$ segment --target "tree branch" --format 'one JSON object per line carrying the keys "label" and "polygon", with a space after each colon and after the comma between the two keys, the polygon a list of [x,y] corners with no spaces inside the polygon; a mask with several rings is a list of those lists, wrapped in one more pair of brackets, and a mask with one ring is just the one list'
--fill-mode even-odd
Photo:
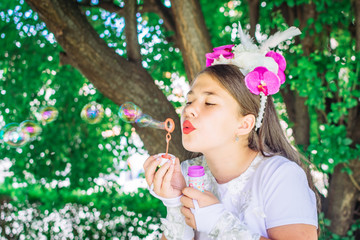
{"label": "tree branch", "polygon": [[124,10],[123,8],[119,6],[114,4],[113,2],[109,1],[102,1],[100,0],[98,4],[97,5],[91,4],[91,1],[83,1],[78,3],[79,6],[86,7],[98,7],[110,12],[120,14],[118,15],[122,15],[124,14]]}
{"label": "tree branch", "polygon": [[161,1],[162,0],[145,0],[143,6],[138,9],[140,13],[149,12],[153,12],[158,14],[161,19],[163,19],[165,28],[169,31],[171,31],[175,32],[175,25],[173,17],[171,13],[171,8],[169,8],[165,7]]}
{"label": "tree branch", "polygon": [[136,63],[141,65],[141,59],[140,46],[138,42],[137,24],[136,11],[137,5],[137,1],[129,0],[125,0],[125,8],[124,6],[125,12],[124,11],[125,21],[125,26],[126,44],[127,56],[129,61]]}
{"label": "tree branch", "polygon": [[186,72],[190,83],[193,80],[198,72],[205,67],[205,54],[211,51],[212,47],[209,34],[206,27],[204,18],[201,9],[200,4],[198,0],[183,0],[181,1],[172,1],[172,13],[174,17],[176,30],[176,39],[182,53],[185,67],[187,65]]}
{"label": "tree branch", "polygon": [[356,43],[356,51],[359,52],[360,50],[360,0],[355,0],[355,27]]}
{"label": "tree branch", "polygon": [[[144,112],[150,115],[155,119],[162,120],[165,116],[174,119],[176,126],[180,126],[180,120],[174,108],[163,93],[155,84],[153,79],[145,69],[141,65],[127,60],[119,55],[111,48],[104,41],[90,24],[80,10],[76,2],[67,0],[25,0],[34,11],[38,12],[40,18],[45,22],[48,29],[54,33],[57,41],[66,53],[61,56],[63,63],[69,62],[75,63],[80,72],[105,96],[118,105],[127,101],[131,101],[140,106]],[[164,139],[165,135],[163,131],[149,128],[139,128],[135,126],[147,150],[152,154],[163,152],[165,147],[164,142],[159,140]],[[169,151],[180,158],[184,157],[185,153],[181,143],[181,130],[177,127],[172,135],[172,143]]]}
{"label": "tree branch", "polygon": [[254,38],[255,40],[255,34],[256,26],[259,20],[259,10],[260,4],[259,0],[247,0],[249,5],[250,24],[250,30],[249,32],[250,36]]}
{"label": "tree branch", "polygon": [[[360,105],[357,105],[349,110],[348,121],[347,134],[349,138],[353,140],[353,142],[352,146],[355,147],[356,144],[360,144],[360,130],[358,126],[358,124],[360,121]],[[354,9],[355,13],[355,36],[357,58],[359,56],[360,52],[360,0],[355,0],[355,5]],[[357,63],[357,76],[356,76],[358,83],[360,79],[360,64],[358,61]],[[360,85],[356,85],[355,89],[352,90],[360,90]]]}
{"label": "tree branch", "polygon": [[[165,7],[161,1],[162,0],[145,0],[143,5],[136,5],[136,11],[140,13],[151,12],[157,13],[163,21],[164,26],[167,31],[175,32],[175,25],[173,17],[171,13],[170,8]],[[110,12],[118,14],[119,16],[123,16],[127,15],[126,9],[119,6],[110,1],[99,1],[98,5],[91,4],[91,0],[86,0],[78,3],[79,6],[86,7],[96,7],[101,8]],[[170,42],[174,42],[176,46],[176,37],[173,35],[166,39]],[[135,0],[130,2],[136,2]]]}

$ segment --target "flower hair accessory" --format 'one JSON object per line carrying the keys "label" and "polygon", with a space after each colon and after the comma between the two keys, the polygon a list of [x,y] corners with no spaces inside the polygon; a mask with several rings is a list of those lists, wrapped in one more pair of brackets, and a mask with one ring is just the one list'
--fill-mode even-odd
{"label": "flower hair accessory", "polygon": [[301,32],[297,27],[292,27],[282,32],[278,32],[271,36],[259,46],[255,45],[250,36],[244,33],[239,22],[238,34],[241,44],[237,45],[226,45],[214,48],[212,53],[206,53],[206,67],[218,64],[232,64],[238,67],[245,77],[245,83],[250,92],[256,95],[260,95],[260,108],[257,119],[256,118],[255,130],[258,130],[261,126],[266,104],[267,96],[277,93],[279,91],[280,87],[285,81],[285,76],[284,72],[286,67],[286,60],[281,54],[270,50],[270,48],[274,48],[280,43],[294,36],[301,34]]}

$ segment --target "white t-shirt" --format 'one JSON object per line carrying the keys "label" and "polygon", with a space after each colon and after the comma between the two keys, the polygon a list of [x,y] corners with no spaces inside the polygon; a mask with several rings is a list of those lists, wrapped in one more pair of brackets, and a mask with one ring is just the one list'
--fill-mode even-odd
{"label": "white t-shirt", "polygon": [[[218,184],[209,169],[203,156],[182,162],[181,167],[187,183],[188,183],[187,170],[190,165],[202,165],[205,170],[204,183],[205,189],[213,193],[224,205],[226,209],[234,215],[236,220],[246,225],[250,232],[259,234],[268,238],[267,229],[289,224],[308,224],[318,226],[316,199],[314,192],[309,188],[307,179],[304,170],[295,163],[281,156],[267,157],[258,154],[246,171],[238,177],[224,184]],[[196,232],[195,239],[211,239],[202,233]],[[236,239],[236,235],[231,236],[231,229],[221,229],[232,239]],[[226,223],[218,223],[222,226],[229,226],[232,224]]]}

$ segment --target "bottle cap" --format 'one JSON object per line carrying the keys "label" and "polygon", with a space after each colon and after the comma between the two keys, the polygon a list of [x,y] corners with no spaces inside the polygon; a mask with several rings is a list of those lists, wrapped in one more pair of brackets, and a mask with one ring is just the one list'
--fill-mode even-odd
{"label": "bottle cap", "polygon": [[188,176],[191,177],[200,177],[206,174],[205,173],[203,166],[200,166],[196,165],[194,166],[190,166],[188,169]]}

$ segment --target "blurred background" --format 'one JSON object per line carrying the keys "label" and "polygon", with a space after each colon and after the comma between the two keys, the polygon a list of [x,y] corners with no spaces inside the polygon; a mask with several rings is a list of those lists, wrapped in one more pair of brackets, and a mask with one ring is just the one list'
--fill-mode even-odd
{"label": "blurred background", "polygon": [[303,34],[275,48],[287,58],[286,82],[274,97],[283,128],[292,143],[309,160],[308,165],[322,202],[322,212],[319,217],[321,232],[320,239],[360,239],[359,203],[360,181],[360,103],[359,55],[360,45],[360,1],[266,0],[212,1],[188,0],[2,0],[0,7],[0,239],[156,239],[161,236],[160,218],[167,216],[165,207],[148,193],[144,179],[142,165],[148,156],[165,151],[166,145],[165,139],[166,131],[141,124],[123,121],[119,107],[126,102],[132,102],[151,119],[160,122],[171,116],[175,121],[176,127],[170,143],[170,152],[184,161],[188,155],[181,145],[179,117],[189,85],[199,71],[205,67],[205,54],[215,46],[237,43],[237,25],[239,21],[256,42],[260,43],[270,35],[293,26],[299,27]]}

